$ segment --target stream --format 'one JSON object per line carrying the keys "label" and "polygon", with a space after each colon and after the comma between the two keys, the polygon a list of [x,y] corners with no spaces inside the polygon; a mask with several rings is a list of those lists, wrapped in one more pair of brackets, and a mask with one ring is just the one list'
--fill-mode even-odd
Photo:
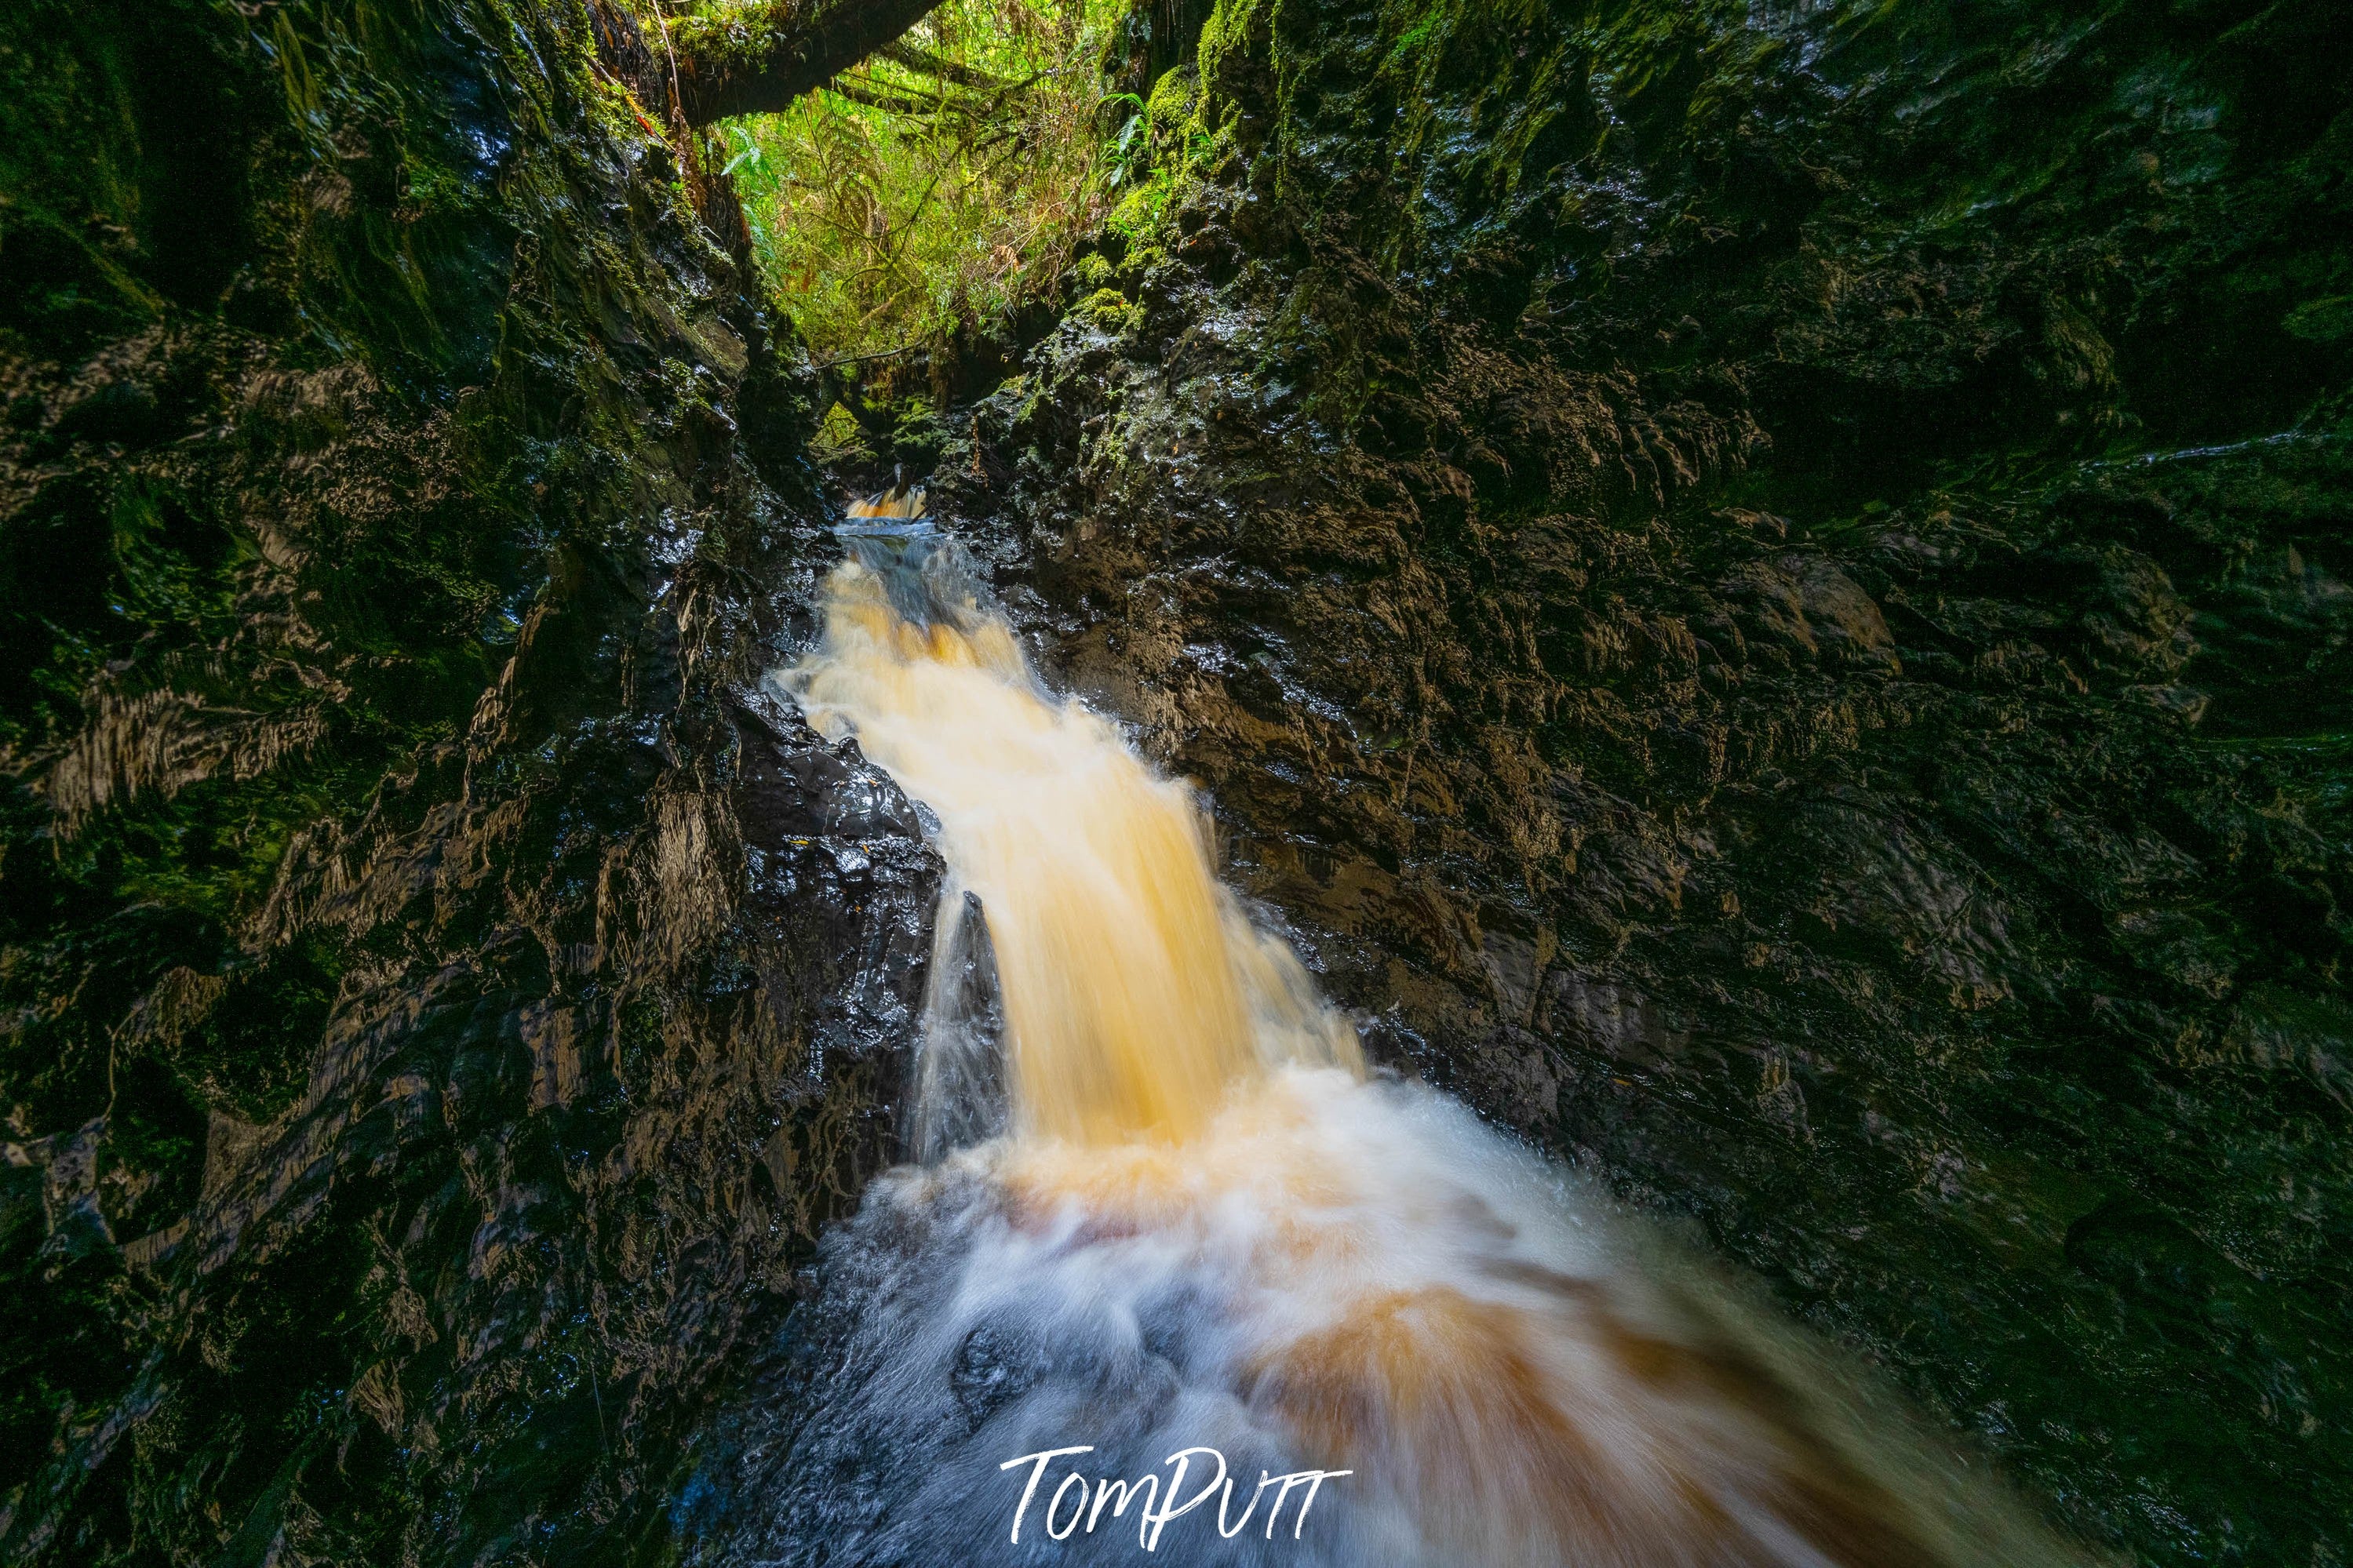
{"label": "stream", "polygon": [[923,1568],[1128,1561],[1394,1565],[2114,1563],[2141,1568],[2343,1568],[2353,1560],[2353,92],[2343,3],[1889,0],[1285,5],[1277,0],[22,0],[0,24],[0,1563],[8,1568]]}
{"label": "stream", "polygon": [[1150,767],[1110,721],[1047,689],[946,538],[912,519],[853,523],[849,556],[827,583],[821,645],[773,678],[830,741],[850,737],[910,793],[948,866],[909,1130],[922,1161],[888,1173],[824,1251],[822,1295],[797,1325],[785,1388],[737,1413],[708,1484],[720,1562],[860,1563],[1111,1562],[1140,1549],[1187,1563],[2017,1565],[2064,1560],[1996,1489],[1925,1438],[1885,1396],[1563,1169],[1495,1132],[1447,1094],[1366,1068],[1351,1024],[1320,997],[1299,959],[1216,879],[1211,824],[1191,789]]}

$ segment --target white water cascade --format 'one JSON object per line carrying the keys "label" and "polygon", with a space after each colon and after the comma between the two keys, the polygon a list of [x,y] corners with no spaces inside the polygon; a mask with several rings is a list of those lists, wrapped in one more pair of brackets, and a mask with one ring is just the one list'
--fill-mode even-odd
{"label": "white water cascade", "polygon": [[2011,1501],[1813,1348],[1602,1202],[1570,1173],[1504,1140],[1441,1093],[1366,1075],[1353,1035],[1284,944],[1254,927],[1214,874],[1208,825],[1189,792],[1138,758],[1112,723],[1042,688],[1008,628],[955,575],[953,552],[920,533],[858,552],[831,579],[822,645],[778,679],[828,737],[849,736],[933,814],[951,879],[941,918],[941,971],[995,966],[990,1028],[973,1028],[967,988],[937,986],[913,1109],[922,1163],[887,1175],[834,1241],[789,1399],[803,1413],[746,1441],[748,1513],[731,1561],[906,1565],[1126,1561],[1462,1565],[2020,1565],[2067,1560]]}

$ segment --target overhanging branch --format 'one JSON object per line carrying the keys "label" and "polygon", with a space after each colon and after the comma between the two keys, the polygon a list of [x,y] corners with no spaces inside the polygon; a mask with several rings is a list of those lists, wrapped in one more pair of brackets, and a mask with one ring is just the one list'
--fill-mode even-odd
{"label": "overhanging branch", "polygon": [[670,25],[670,41],[676,57],[680,109],[690,124],[703,125],[734,115],[780,111],[799,96],[895,41],[939,4],[936,0],[767,0],[724,12],[682,18]]}
{"label": "overhanging branch", "polygon": [[926,101],[913,97],[879,90],[872,83],[846,77],[838,77],[826,85],[829,90],[853,101],[904,117],[926,117],[937,114],[942,107],[936,99]]}
{"label": "overhanging branch", "polygon": [[929,76],[942,82],[984,91],[1001,89],[1010,85],[1005,79],[945,58],[931,51],[900,39],[882,47],[878,53],[918,74]]}

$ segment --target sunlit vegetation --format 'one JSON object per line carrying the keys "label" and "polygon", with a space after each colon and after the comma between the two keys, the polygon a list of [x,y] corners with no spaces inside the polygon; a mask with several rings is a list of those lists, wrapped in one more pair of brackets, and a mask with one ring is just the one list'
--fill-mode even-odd
{"label": "sunlit vegetation", "polygon": [[1143,106],[1104,88],[1100,64],[1106,37],[1127,6],[1126,0],[950,0],[902,40],[781,114],[731,121],[721,131],[765,275],[821,362],[874,361],[994,331],[1055,284],[1078,246],[1120,199],[1121,140]]}

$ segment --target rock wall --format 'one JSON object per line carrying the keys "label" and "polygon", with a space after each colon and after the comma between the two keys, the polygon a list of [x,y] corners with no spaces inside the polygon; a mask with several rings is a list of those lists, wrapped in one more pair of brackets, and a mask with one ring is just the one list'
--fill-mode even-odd
{"label": "rock wall", "polygon": [[628,12],[573,0],[26,0],[0,17],[0,1556],[14,1563],[593,1562],[661,1552],[682,1431],[737,1344],[773,1331],[809,1241],[884,1160],[937,872],[902,796],[758,689],[825,552],[805,464],[806,354],[753,300],[740,222],[691,142],[621,84],[650,57]]}
{"label": "rock wall", "polygon": [[[1110,65],[1147,100],[1155,155],[1024,374],[916,443],[1050,661],[1211,790],[1239,880],[1296,929],[1379,1053],[1698,1227],[1822,1329],[1870,1351],[2094,1536],[2148,1562],[2333,1562],[2346,1554],[2348,914],[2353,126],[2330,8],[2313,0],[2065,4],[1188,0],[1137,8]],[[902,796],[761,691],[828,555],[804,441],[811,386],[789,329],[757,306],[725,186],[662,113],[648,37],[606,0],[23,0],[0,18],[0,1550],[11,1562],[583,1562],[666,1559],[688,1435],[787,1316],[808,1242],[885,1159],[937,873]]]}
{"label": "rock wall", "polygon": [[1155,183],[1075,280],[1084,299],[944,455],[943,495],[990,544],[1000,585],[1073,683],[1124,713],[1217,803],[1240,880],[1297,927],[1379,1051],[1704,1231],[1817,1325],[1867,1349],[2048,1496],[2076,1528],[2151,1562],[2334,1562],[2346,1552],[2348,1128],[2353,577],[2353,107],[2326,5],[1340,3],[1224,0],[1190,58],[1151,91]]}

